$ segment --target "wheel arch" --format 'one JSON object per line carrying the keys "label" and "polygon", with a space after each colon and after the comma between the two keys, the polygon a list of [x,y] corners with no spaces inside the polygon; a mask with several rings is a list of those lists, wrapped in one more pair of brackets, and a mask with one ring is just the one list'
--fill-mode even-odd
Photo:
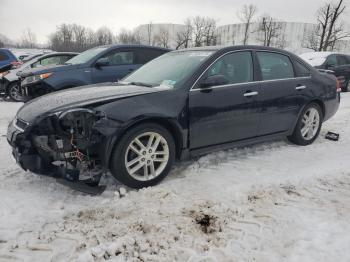
{"label": "wheel arch", "polygon": [[169,131],[173,138],[174,138],[176,154],[176,159],[180,159],[182,152],[182,151],[184,144],[183,133],[182,135],[181,129],[178,124],[171,120],[163,117],[149,117],[147,118],[141,119],[133,122],[128,125],[124,128],[118,134],[118,139],[115,139],[111,147],[112,148],[111,152],[109,152],[107,157],[108,161],[108,167],[110,164],[110,162],[112,155],[111,153],[113,150],[118,144],[118,142],[122,136],[123,136],[130,130],[136,127],[137,126],[144,124],[152,123],[153,124],[157,124],[162,127]]}
{"label": "wheel arch", "polygon": [[311,100],[303,109],[303,111],[305,107],[313,103],[314,103],[320,106],[320,107],[322,111],[322,117],[324,118],[326,114],[326,110],[324,102],[320,99],[313,99],[315,100]]}
{"label": "wheel arch", "polygon": [[322,111],[323,118],[325,117],[326,111],[324,102],[320,99],[318,98],[316,98],[311,100],[301,108],[298,114],[296,119],[295,120],[291,129],[289,132],[290,136],[294,131],[295,129],[299,119],[305,108],[309,105],[313,103],[319,105]]}

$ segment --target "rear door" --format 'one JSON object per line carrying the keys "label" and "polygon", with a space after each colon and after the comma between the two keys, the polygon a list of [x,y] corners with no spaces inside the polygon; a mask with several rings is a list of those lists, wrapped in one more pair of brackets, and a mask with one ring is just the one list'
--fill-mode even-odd
{"label": "rear door", "polygon": [[294,68],[290,57],[280,53],[265,51],[258,51],[256,54],[258,63],[260,68],[261,78],[261,82],[259,94],[259,101],[261,104],[261,112],[258,135],[261,136],[283,132],[290,130],[300,110],[300,92],[306,88],[303,78],[300,79],[295,77]]}
{"label": "rear door", "polygon": [[[201,78],[196,86],[191,91],[189,95],[190,123],[190,145],[191,149],[197,149],[203,147],[221,144],[250,138],[255,137],[257,133],[259,114],[260,110],[258,106],[257,99],[259,92],[259,83],[254,81],[254,71],[252,55],[250,51],[240,51],[227,54],[216,61],[206,72]],[[199,84],[204,81],[208,76],[223,75],[230,84],[201,89]]]}
{"label": "rear door", "polygon": [[134,70],[139,67],[136,63],[136,57],[135,50],[129,49],[131,50],[122,50],[118,49],[112,51],[101,57],[102,58],[107,58],[109,65],[100,67],[93,66],[92,71],[92,75],[93,83],[112,82],[116,82],[124,77]]}

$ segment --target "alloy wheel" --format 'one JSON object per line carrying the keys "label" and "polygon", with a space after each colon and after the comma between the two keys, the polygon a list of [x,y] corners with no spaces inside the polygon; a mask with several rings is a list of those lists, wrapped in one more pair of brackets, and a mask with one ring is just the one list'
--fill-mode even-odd
{"label": "alloy wheel", "polygon": [[125,155],[125,166],[130,176],[139,181],[147,181],[152,180],[157,177],[163,172],[166,167],[169,160],[169,147],[167,142],[165,138],[159,134],[155,132],[146,132],[134,138],[127,148]]}
{"label": "alloy wheel", "polygon": [[320,124],[320,115],[317,109],[310,107],[305,113],[302,120],[301,134],[305,140],[311,140],[317,135]]}
{"label": "alloy wheel", "polygon": [[20,88],[18,84],[12,86],[11,87],[9,91],[10,98],[16,101],[22,101],[23,99],[22,95],[20,93]]}

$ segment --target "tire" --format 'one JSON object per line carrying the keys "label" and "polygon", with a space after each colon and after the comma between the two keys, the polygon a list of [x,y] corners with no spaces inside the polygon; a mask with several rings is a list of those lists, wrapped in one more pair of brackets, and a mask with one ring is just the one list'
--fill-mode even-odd
{"label": "tire", "polygon": [[24,100],[23,96],[21,95],[19,90],[20,84],[19,82],[16,82],[9,84],[8,91],[8,95],[10,99],[11,100],[15,102],[23,102]]}
{"label": "tire", "polygon": [[[157,184],[165,178],[169,172],[175,160],[175,144],[174,139],[168,130],[157,124],[148,123],[137,126],[126,133],[115,147],[112,153],[110,167],[112,175],[119,181],[129,187],[137,189],[153,186]],[[152,140],[151,147],[148,146],[153,134],[154,138]],[[142,142],[141,146],[138,142]],[[163,151],[162,155],[159,154]],[[157,155],[154,154],[158,151]],[[158,141],[158,147],[156,145]]]}
{"label": "tire", "polygon": [[[299,118],[294,131],[292,135],[287,139],[293,143],[302,146],[306,146],[312,144],[316,140],[319,135],[320,131],[322,127],[323,118],[323,114],[321,109],[319,105],[315,103],[310,103],[312,104],[307,105],[301,114]],[[311,119],[309,118],[312,113],[316,115]],[[304,133],[306,130],[310,130],[310,132]],[[310,121],[305,124],[304,121]],[[305,126],[308,124],[310,128]]]}

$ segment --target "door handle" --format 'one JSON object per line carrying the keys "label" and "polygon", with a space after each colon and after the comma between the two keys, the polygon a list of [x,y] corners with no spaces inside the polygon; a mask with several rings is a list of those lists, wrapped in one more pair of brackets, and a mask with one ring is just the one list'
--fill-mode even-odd
{"label": "door handle", "polygon": [[132,72],[134,71],[134,69],[130,69],[127,71]]}
{"label": "door handle", "polygon": [[308,88],[306,86],[302,85],[298,86],[294,89],[298,90],[302,90]]}
{"label": "door handle", "polygon": [[245,97],[252,97],[258,95],[258,91],[257,93],[256,91],[252,92],[249,91],[245,93],[244,96]]}

